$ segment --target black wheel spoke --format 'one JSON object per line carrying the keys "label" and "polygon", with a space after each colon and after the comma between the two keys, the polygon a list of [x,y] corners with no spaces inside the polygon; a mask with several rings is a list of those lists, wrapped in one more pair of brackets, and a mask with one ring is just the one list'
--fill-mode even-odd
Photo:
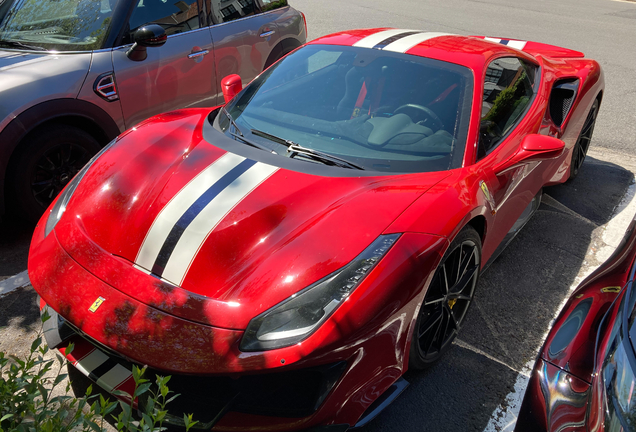
{"label": "black wheel spoke", "polygon": [[425,306],[427,306],[437,304],[444,301],[444,298],[436,298],[438,299],[429,300],[425,300],[424,305]]}
{"label": "black wheel spoke", "polygon": [[53,179],[48,179],[41,181],[32,183],[31,185],[32,187],[51,186],[54,184]]}
{"label": "black wheel spoke", "polygon": [[440,311],[436,314],[435,318],[431,319],[425,323],[424,327],[426,327],[424,329],[420,329],[420,331],[418,335],[418,339],[420,339],[428,334],[432,328],[436,326],[443,316],[443,314],[440,309]]}
{"label": "black wheel spoke", "polygon": [[454,286],[450,289],[449,294],[449,298],[453,298],[452,296],[462,293],[470,284],[478,269],[478,265],[474,265],[468,268],[461,280]]}
{"label": "black wheel spoke", "polygon": [[442,336],[439,335],[444,324],[443,315],[442,313],[441,319],[436,327],[435,331],[431,340],[425,352],[425,356],[427,356],[430,352],[431,348],[435,347],[439,350],[442,346],[438,345],[438,341]]}
{"label": "black wheel spoke", "polygon": [[468,295],[464,294],[459,293],[461,294],[457,294],[449,295],[448,298],[460,301],[470,301],[471,299],[472,298]]}
{"label": "black wheel spoke", "polygon": [[442,272],[443,281],[442,286],[444,294],[447,294],[449,291],[448,275],[447,274],[445,263],[443,264],[441,270],[442,268],[441,274]]}
{"label": "black wheel spoke", "polygon": [[447,311],[450,319],[449,320],[450,324],[451,322],[453,326],[456,331],[459,331],[459,323],[457,319],[454,314],[453,315],[452,309],[448,308]]}
{"label": "black wheel spoke", "polygon": [[468,270],[470,264],[473,259],[475,253],[475,249],[471,247],[470,253],[466,253],[466,255],[462,261],[460,265],[460,270],[459,275],[460,273],[461,277],[457,279],[461,280],[464,276]]}

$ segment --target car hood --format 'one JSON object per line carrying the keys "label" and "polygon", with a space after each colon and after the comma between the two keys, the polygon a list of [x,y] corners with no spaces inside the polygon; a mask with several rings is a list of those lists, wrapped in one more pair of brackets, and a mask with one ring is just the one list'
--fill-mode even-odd
{"label": "car hood", "polygon": [[[189,110],[161,115],[142,124],[125,135],[92,166],[80,183],[62,219],[55,230],[63,246],[81,264],[118,289],[146,303],[157,296],[144,294],[135,280],[142,275],[160,284],[165,294],[160,300],[151,300],[155,306],[178,314],[165,297],[176,296],[187,302],[189,298],[236,307],[230,317],[208,312],[209,306],[187,312],[187,318],[229,328],[245,328],[250,319],[348,263],[385,230],[415,199],[448,174],[443,173],[379,176],[344,177],[340,175],[317,175],[276,166],[275,161],[284,159],[286,166],[291,160],[250,148],[249,158],[226,151],[204,140],[201,130],[210,110]],[[118,264],[109,269],[99,251],[127,264],[127,268]],[[330,166],[326,172],[351,176],[354,171]],[[86,254],[86,241],[96,246],[95,254]],[[316,166],[308,162],[292,160],[297,167]]]}

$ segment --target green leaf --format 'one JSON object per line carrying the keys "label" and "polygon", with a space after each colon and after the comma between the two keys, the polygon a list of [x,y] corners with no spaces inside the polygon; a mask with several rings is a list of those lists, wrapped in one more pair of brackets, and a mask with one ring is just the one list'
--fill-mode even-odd
{"label": "green leaf", "polygon": [[42,309],[40,317],[41,318],[41,322],[44,323],[50,319],[51,317],[47,307],[43,308],[45,309]]}
{"label": "green leaf", "polygon": [[132,399],[131,395],[129,393],[119,390],[114,390],[110,393],[113,394],[115,396],[124,397],[122,398]]}
{"label": "green leaf", "polygon": [[165,404],[167,404],[171,402],[176,399],[176,398],[180,396],[180,394],[175,394],[166,401]]}
{"label": "green leaf", "polygon": [[134,399],[140,396],[148,391],[151,385],[151,383],[146,383],[139,385],[135,390],[133,395],[133,399]]}
{"label": "green leaf", "polygon": [[42,337],[37,337],[32,343],[31,348],[31,352],[35,352],[37,349],[42,343]]}
{"label": "green leaf", "polygon": [[87,422],[91,429],[95,431],[96,432],[103,432],[102,428],[97,425],[94,421],[91,420],[87,421]]}
{"label": "green leaf", "polygon": [[53,386],[56,386],[63,381],[68,377],[68,374],[59,374],[55,379],[53,383]]}
{"label": "green leaf", "polygon": [[198,423],[200,423],[198,421],[194,421],[192,420],[193,414],[187,414],[189,415],[184,414],[183,416],[186,430],[186,432],[191,428]]}
{"label": "green leaf", "polygon": [[1,419],[0,417],[0,423],[14,416],[14,414],[12,413],[4,415]]}
{"label": "green leaf", "polygon": [[73,352],[74,348],[74,342],[73,344],[72,342],[68,344],[65,350],[65,356],[67,356],[71,354]]}

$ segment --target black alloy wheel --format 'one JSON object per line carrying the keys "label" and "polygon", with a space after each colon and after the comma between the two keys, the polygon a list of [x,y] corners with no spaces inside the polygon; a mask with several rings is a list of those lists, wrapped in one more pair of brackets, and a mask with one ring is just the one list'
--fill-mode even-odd
{"label": "black alloy wheel", "polygon": [[481,239],[472,227],[468,226],[463,228],[452,242],[436,270],[421,307],[412,338],[410,354],[410,366],[416,369],[424,369],[433,365],[448,350],[460,331],[463,322],[474,295],[480,272],[481,256]]}
{"label": "black alloy wheel", "polygon": [[22,214],[32,222],[36,222],[53,200],[101,147],[95,138],[84,131],[70,126],[62,125],[54,125],[36,131],[27,137],[20,147],[20,153],[14,168],[14,172],[12,181],[14,185],[14,197]]}
{"label": "black alloy wheel", "polygon": [[571,161],[569,181],[573,179],[577,176],[582,165],[585,159],[591,142],[597,116],[599,109],[599,101],[597,98],[591,107],[580,134],[574,146]]}

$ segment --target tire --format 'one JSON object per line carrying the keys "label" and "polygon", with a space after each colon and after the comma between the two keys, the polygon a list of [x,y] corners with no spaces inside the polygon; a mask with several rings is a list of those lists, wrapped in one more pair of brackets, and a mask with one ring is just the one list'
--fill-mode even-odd
{"label": "tire", "polygon": [[570,175],[568,180],[572,180],[576,178],[582,166],[587,154],[594,130],[595,124],[599,109],[599,101],[597,98],[591,107],[580,134],[573,149],[570,164]]}
{"label": "tire", "polygon": [[450,347],[459,333],[469,307],[472,302],[480,273],[481,257],[481,240],[475,229],[470,226],[465,226],[451,243],[437,268],[426,293],[424,300],[421,306],[411,340],[409,367],[413,369],[421,370],[429,368],[435,364]]}
{"label": "tire", "polygon": [[56,196],[82,167],[100,150],[101,146],[95,138],[83,130],[68,125],[51,125],[36,130],[26,137],[19,147],[19,152],[9,178],[12,188],[13,197],[20,213],[31,222],[37,222],[46,209]]}

